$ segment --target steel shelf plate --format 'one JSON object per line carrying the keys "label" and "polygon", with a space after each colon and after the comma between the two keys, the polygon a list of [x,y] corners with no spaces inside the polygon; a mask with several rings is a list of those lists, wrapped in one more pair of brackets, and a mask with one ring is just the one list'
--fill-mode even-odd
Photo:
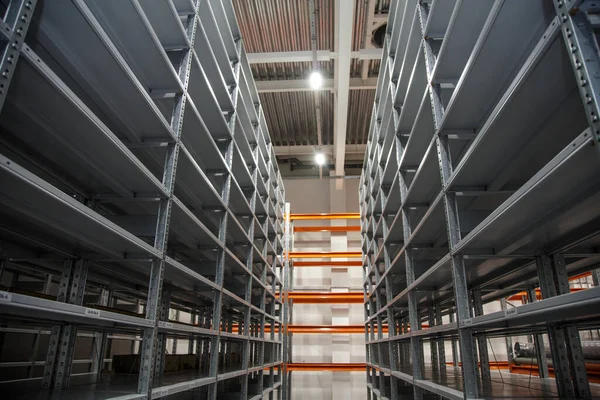
{"label": "steel shelf plate", "polygon": [[[90,192],[95,193],[106,193],[113,192],[125,198],[133,198],[136,193],[153,194],[164,194],[163,186],[135,156],[53,72],[29,50],[25,48],[23,60],[19,64],[11,86],[12,91],[7,101],[7,113],[3,114],[2,125],[7,128],[7,139],[14,131],[14,139],[25,143],[33,153],[41,154],[52,163],[68,173],[73,181]],[[107,154],[111,156],[111,163],[106,163]]]}
{"label": "steel shelf plate", "polygon": [[429,95],[429,91],[427,89],[422,97],[417,116],[409,135],[408,140],[401,155],[400,163],[401,167],[415,167],[419,165],[427,148],[428,143],[430,143],[434,133],[433,117]]}
{"label": "steel shelf plate", "polygon": [[410,82],[406,92],[402,93],[396,88],[394,107],[401,110],[396,124],[397,134],[409,133],[412,127],[419,108],[421,99],[420,94],[429,89],[426,88],[427,82],[427,78],[425,70],[425,59],[421,56],[417,56],[410,78]]}
{"label": "steel shelf plate", "polygon": [[558,296],[530,303],[504,311],[497,312],[484,315],[461,321],[460,327],[469,327],[476,330],[489,330],[495,328],[500,328],[538,325],[544,325],[554,322],[570,322],[581,319],[598,317],[600,310],[600,287],[596,287],[585,290]]}
{"label": "steel shelf plate", "polygon": [[[154,32],[153,27],[166,28],[174,16],[171,12],[165,13],[159,23],[151,27],[144,11],[138,2],[133,0],[115,1],[73,0],[73,2],[97,33],[108,48],[110,46],[102,36],[102,31],[106,32],[111,41],[137,77],[148,92],[179,88],[180,82],[157,36]],[[57,29],[60,22],[67,29],[62,18],[51,25]],[[43,13],[41,20],[45,18]],[[153,68],[148,68],[149,64]],[[93,16],[89,15],[89,11]]]}
{"label": "steel shelf plate", "polygon": [[212,1],[210,2],[218,30],[208,36],[211,42],[217,42],[217,33],[224,45],[227,52],[228,56],[231,61],[238,61],[239,59],[238,51],[235,40],[233,36],[233,30],[238,30],[237,34],[239,37],[239,29],[232,29],[232,26],[237,26],[237,21],[233,14],[231,6],[230,5],[226,11],[224,4],[222,2]]}
{"label": "steel shelf plate", "polygon": [[447,28],[457,0],[433,0],[430,6],[426,23],[423,32],[425,37],[439,39],[444,37]]}
{"label": "steel shelf plate", "polygon": [[[549,3],[539,0],[524,3],[509,1],[495,3],[457,85],[440,125],[440,130],[466,130],[479,129],[484,119],[501,94],[512,80],[523,62],[543,35],[545,30],[553,23],[554,11]],[[514,66],[506,69],[505,65]],[[495,78],[490,80],[490,75]]]}
{"label": "steel shelf plate", "polygon": [[[229,101],[224,100],[224,94],[219,92],[215,93],[217,86],[213,89],[209,79],[197,58],[194,57],[190,74],[190,80],[188,88],[188,93],[192,100],[202,120],[214,138],[228,137],[231,135],[228,126],[224,113],[233,111],[233,105],[228,93]],[[225,104],[226,108],[221,108],[221,104]]]}
{"label": "steel shelf plate", "polygon": [[398,93],[404,93],[408,87],[411,70],[418,55],[422,39],[421,34],[418,14],[415,9],[411,18],[412,20],[410,32],[410,36],[408,37],[405,52],[401,54],[397,54],[394,58],[390,73],[392,82],[396,82]]}
{"label": "steel shelf plate", "polygon": [[405,199],[403,203],[405,207],[411,204],[430,205],[441,189],[441,184],[439,166],[437,158],[436,138],[431,139],[415,175],[408,189]]}
{"label": "steel shelf plate", "polygon": [[0,291],[0,313],[22,319],[29,319],[64,322],[87,326],[110,327],[119,327],[123,329],[128,329],[139,330],[153,326],[153,321],[147,319],[86,307],[65,303],[14,293]]}
{"label": "steel shelf plate", "polygon": [[[82,0],[61,2],[55,7],[45,7],[40,16],[38,33],[35,37],[36,45],[33,49],[37,51],[37,44],[42,45],[44,52],[39,56],[49,55],[41,58],[52,65],[54,71],[64,71],[60,77],[68,82],[74,81],[78,96],[83,96],[80,91],[84,92],[87,105],[93,108],[98,107],[105,122],[115,125],[111,129],[121,132],[130,142],[138,142],[143,139],[156,138],[167,138],[173,136],[170,126],[148,94],[153,89],[179,91],[181,86],[173,69],[163,57],[164,53],[153,41],[147,48],[148,52],[142,59],[152,57],[157,64],[155,76],[140,75],[148,80],[144,82],[139,81],[133,70],[138,64],[131,67],[110,39],[109,35],[100,27],[99,23]],[[136,11],[131,9],[131,17],[136,18],[139,24],[144,25]],[[150,39],[146,26],[140,26],[146,36]],[[61,66],[54,69],[54,62]],[[64,24],[65,19],[69,20],[70,24]],[[167,109],[169,117],[172,110]]]}
{"label": "steel shelf plate", "polygon": [[[231,42],[219,34],[219,29],[223,29],[219,25],[222,21],[217,18],[220,6],[219,2],[200,2],[199,7],[199,14],[201,25],[204,30],[206,39],[206,45],[210,45],[211,52],[216,60],[218,67],[226,85],[232,85],[236,83],[236,79],[233,72],[231,60],[228,54],[228,50],[227,46],[231,45]],[[204,51],[208,50],[205,46],[203,50],[195,45],[196,55],[203,60],[207,53]],[[235,52],[235,44],[234,49]]]}
{"label": "steel shelf plate", "polygon": [[[591,144],[592,138],[591,132],[586,130],[574,140],[507,200],[458,243],[452,251],[461,253],[473,248],[496,249],[497,254],[503,254],[505,248],[516,242],[519,247],[514,247],[509,251],[516,252],[545,248],[568,235],[582,223],[598,219],[600,212],[597,202],[600,195],[598,178],[590,166],[599,165],[596,150]],[[564,226],[562,231],[546,229],[550,226]]]}
{"label": "steel shelf plate", "polygon": [[[491,190],[497,190],[507,183],[519,183],[524,181],[522,175],[529,171],[535,172],[585,128],[585,120],[582,105],[578,95],[574,76],[568,73],[571,68],[564,44],[559,36],[559,28],[557,23],[554,28],[538,46],[501,99],[454,172],[454,176],[450,179],[449,186],[483,186]],[[548,76],[553,73],[558,73],[559,78],[548,81]],[[511,174],[517,176],[516,180]]]}
{"label": "steel shelf plate", "polygon": [[19,215],[23,217],[21,227],[35,227],[48,233],[53,232],[48,238],[54,238],[65,246],[75,249],[86,249],[93,252],[103,253],[122,260],[129,253],[143,253],[149,256],[158,256],[159,252],[151,246],[90,209],[81,203],[2,156],[0,156],[1,173],[3,185],[11,185],[10,193],[3,193],[0,201],[4,206],[2,212],[11,213],[13,217]]}
{"label": "steel shelf plate", "polygon": [[[200,23],[197,28],[197,32],[194,44],[194,59],[201,67],[208,81],[219,106],[223,110],[231,111],[234,107],[230,92],[230,88],[235,84],[235,79],[232,69],[228,62],[226,66],[228,71],[221,69],[222,65],[219,64],[220,46],[215,43],[211,44],[206,36],[205,30],[211,27]],[[210,19],[209,15],[206,15],[204,19]],[[207,4],[207,2],[203,2],[200,4]]]}
{"label": "steel shelf plate", "polygon": [[[138,0],[154,32],[158,38],[163,48],[168,50],[179,49],[183,49],[189,46],[189,42],[183,25],[179,16],[178,11],[172,1],[164,1],[158,2],[151,0]],[[190,11],[193,11],[193,7]]]}
{"label": "steel shelf plate", "polygon": [[[493,0],[457,0],[452,12],[432,75],[434,81],[439,82],[457,82],[461,76],[462,72],[483,28],[490,11],[495,1]],[[440,3],[450,3],[455,1],[442,1]]]}

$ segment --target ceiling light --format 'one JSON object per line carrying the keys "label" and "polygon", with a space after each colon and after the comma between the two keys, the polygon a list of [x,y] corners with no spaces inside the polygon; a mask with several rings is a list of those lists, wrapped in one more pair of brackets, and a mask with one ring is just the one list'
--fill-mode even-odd
{"label": "ceiling light", "polygon": [[321,87],[323,83],[323,78],[319,71],[315,71],[313,72],[312,72],[309,78],[309,82],[312,89],[317,90],[317,89],[322,88]]}
{"label": "ceiling light", "polygon": [[315,158],[316,163],[321,166],[325,164],[325,157],[323,153],[316,153]]}

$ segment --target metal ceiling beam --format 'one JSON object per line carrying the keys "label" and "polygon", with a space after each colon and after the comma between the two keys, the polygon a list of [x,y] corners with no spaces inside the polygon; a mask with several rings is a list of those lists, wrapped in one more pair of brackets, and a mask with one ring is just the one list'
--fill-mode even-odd
{"label": "metal ceiling beam", "polygon": [[[336,0],[336,6],[337,20],[336,29],[338,58],[336,62],[336,80],[335,85],[337,89],[335,116],[334,120],[335,124],[334,139],[335,175],[340,176],[344,175],[345,150],[346,138],[350,80],[350,67],[352,44],[352,35],[354,7],[348,7],[343,5],[341,0]],[[338,180],[336,184],[336,188],[341,189],[343,184],[343,180]]]}
{"label": "metal ceiling beam", "polygon": [[[259,93],[264,92],[287,92],[310,91],[314,90],[310,86],[308,80],[275,80],[271,81],[256,81],[256,86]],[[357,78],[351,78],[349,90],[375,90],[377,82],[377,78],[369,78],[365,79]],[[334,91],[334,85],[335,83],[333,79],[325,79],[320,90],[325,90]]]}
{"label": "metal ceiling beam", "polygon": [[[248,60],[250,64],[265,63],[294,62],[312,62],[313,58],[313,54],[312,51],[290,51],[286,52],[275,52],[253,53],[247,54]],[[361,60],[368,60],[381,59],[382,49],[375,48],[371,49],[362,49],[358,51],[350,51],[350,58],[357,58]],[[336,52],[332,52],[328,50],[319,50],[317,53],[317,61],[328,61],[338,59],[340,55]]]}
{"label": "metal ceiling beam", "polygon": [[[304,155],[309,156],[313,156],[316,152],[316,146],[310,145],[301,145],[299,146],[274,146],[275,154],[278,156],[302,156]],[[362,144],[357,145],[345,145],[345,154],[350,155],[357,154],[363,156],[366,150],[366,145]],[[330,145],[322,145],[319,150],[326,155],[333,155],[334,151],[334,146]]]}

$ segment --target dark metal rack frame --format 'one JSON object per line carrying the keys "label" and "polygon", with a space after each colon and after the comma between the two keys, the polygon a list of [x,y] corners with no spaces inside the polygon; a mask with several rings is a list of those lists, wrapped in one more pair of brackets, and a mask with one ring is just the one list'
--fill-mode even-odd
{"label": "dark metal rack frame", "polygon": [[[518,386],[502,385],[490,369],[486,335],[536,334],[536,346],[543,346],[541,333],[548,334],[557,378],[555,384],[543,379],[536,393],[564,398],[592,396],[583,364],[578,329],[598,325],[599,287],[569,294],[568,276],[599,268],[600,205],[598,105],[599,53],[594,31],[598,4],[586,1],[440,0],[424,1],[408,0],[392,2],[359,193],[361,213],[369,397],[396,399],[408,393],[419,399],[431,393],[447,398],[520,397]],[[543,300],[484,315],[483,304],[541,286]],[[446,366],[445,340],[452,342],[454,367]],[[425,367],[423,341],[429,341],[431,362]],[[389,325],[389,335],[383,336],[383,324]]]}
{"label": "dark metal rack frame", "polygon": [[[81,374],[90,384],[57,393],[60,398],[103,398],[152,399],[179,393],[211,398],[228,394],[241,399],[273,398],[281,384],[283,285],[284,278],[283,217],[285,191],[231,2],[227,1],[137,0],[99,2],[88,0],[58,1],[10,0],[0,23],[2,54],[0,169],[0,239],[2,246],[1,276],[9,283],[0,291],[0,315],[5,328],[0,335],[29,332],[36,338],[29,371],[21,383],[41,380],[42,390],[30,385],[13,393],[29,397],[44,389],[68,389],[77,339],[91,336],[93,345],[88,374]],[[112,339],[127,337],[140,344],[138,380],[115,378],[105,382],[101,376]],[[176,351],[177,340],[188,340],[188,353],[198,355],[198,370],[165,374],[165,354]],[[51,334],[42,376],[33,374],[41,334]],[[181,313],[188,313],[190,321],[181,321]],[[173,342],[172,349],[166,348],[168,338]],[[0,382],[8,392],[11,384]]]}

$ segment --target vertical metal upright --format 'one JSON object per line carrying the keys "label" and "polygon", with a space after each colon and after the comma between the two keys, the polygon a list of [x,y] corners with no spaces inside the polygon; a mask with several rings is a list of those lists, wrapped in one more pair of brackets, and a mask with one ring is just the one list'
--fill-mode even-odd
{"label": "vertical metal upright", "polygon": [[171,128],[175,135],[176,141],[168,144],[162,182],[167,191],[167,197],[160,200],[154,246],[161,254],[161,258],[153,260],[146,309],[146,318],[155,321],[154,326],[144,330],[141,352],[140,371],[138,382],[138,392],[150,396],[153,386],[156,373],[160,374],[163,367],[164,355],[164,338],[159,339],[158,324],[160,320],[160,312],[163,293],[163,282],[169,232],[174,193],[176,174],[185,112],[188,99],[187,89],[189,84],[193,54],[192,50],[194,43],[198,21],[197,15],[200,4],[196,4],[194,13],[187,16],[186,34],[189,48],[183,50],[178,75],[182,85],[180,93],[176,94],[171,121]]}
{"label": "vertical metal upright", "polygon": [[284,210],[284,229],[283,252],[283,309],[282,318],[283,346],[282,383],[282,394],[283,400],[291,400],[291,387],[289,387],[288,374],[292,374],[287,370],[287,364],[291,362],[289,358],[290,340],[290,335],[288,328],[290,322],[291,306],[289,296],[289,290],[291,283],[290,279],[291,263],[289,253],[291,250],[291,236],[290,203],[285,203]]}

